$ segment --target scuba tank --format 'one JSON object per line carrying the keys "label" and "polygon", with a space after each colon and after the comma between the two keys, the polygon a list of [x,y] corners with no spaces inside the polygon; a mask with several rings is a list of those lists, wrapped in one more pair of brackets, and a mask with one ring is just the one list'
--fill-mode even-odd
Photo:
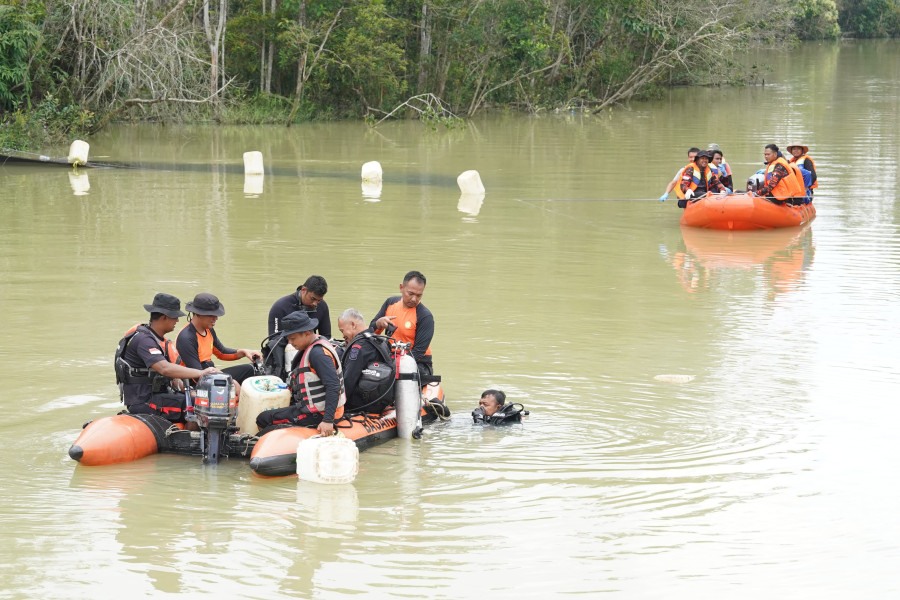
{"label": "scuba tank", "polygon": [[412,356],[401,351],[396,357],[398,378],[394,386],[394,403],[396,414],[398,437],[406,439],[413,437],[421,437],[421,397],[418,373],[418,369],[415,360]]}
{"label": "scuba tank", "polygon": [[517,403],[508,403],[503,405],[491,416],[486,415],[483,407],[476,408],[472,413],[473,420],[475,424],[499,425],[504,424],[517,423],[521,422],[522,415],[530,415],[529,411],[525,410],[524,405]]}

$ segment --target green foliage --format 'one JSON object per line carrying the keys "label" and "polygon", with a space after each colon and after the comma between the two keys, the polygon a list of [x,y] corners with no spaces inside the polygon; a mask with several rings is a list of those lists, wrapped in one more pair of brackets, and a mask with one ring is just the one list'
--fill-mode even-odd
{"label": "green foliage", "polygon": [[844,0],[840,8],[840,26],[843,31],[864,38],[883,37],[889,35],[900,35],[900,0]]}
{"label": "green foliage", "polygon": [[28,102],[31,91],[31,81],[29,75],[29,60],[40,36],[40,32],[28,13],[16,6],[0,5],[0,109],[11,109],[22,99]]}
{"label": "green foliage", "polygon": [[235,124],[283,124],[291,108],[290,101],[285,97],[261,93],[249,95],[238,93],[230,98],[224,109],[220,119],[224,122]]}
{"label": "green foliage", "polygon": [[803,40],[832,39],[838,39],[842,33],[838,24],[838,10],[834,0],[797,0],[794,10],[794,29],[798,37]]}
{"label": "green foliage", "polygon": [[0,147],[22,150],[33,150],[85,137],[94,123],[95,115],[74,105],[61,105],[56,97],[49,95],[27,112],[19,109],[4,114],[0,122]]}

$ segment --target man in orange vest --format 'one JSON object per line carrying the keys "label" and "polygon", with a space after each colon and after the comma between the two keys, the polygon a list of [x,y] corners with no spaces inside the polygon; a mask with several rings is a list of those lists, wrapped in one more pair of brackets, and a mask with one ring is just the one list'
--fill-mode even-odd
{"label": "man in orange vest", "polygon": [[764,157],[766,164],[764,185],[755,191],[757,196],[768,196],[782,202],[794,199],[805,199],[805,191],[802,176],[796,166],[789,164],[775,144],[768,144],[764,150]]}
{"label": "man in orange vest", "polygon": [[426,283],[426,277],[419,271],[410,271],[405,275],[400,288],[401,295],[389,297],[371,322],[370,327],[378,334],[384,333],[398,341],[411,343],[411,353],[417,364],[420,376],[433,376],[432,356],[430,346],[434,333],[434,321],[432,313],[421,302]]}
{"label": "man in orange vest", "polygon": [[[259,351],[248,349],[234,349],[224,346],[216,333],[215,328],[218,318],[225,314],[224,306],[215,295],[208,293],[198,293],[192,302],[188,302],[185,307],[192,317],[176,338],[176,345],[182,364],[189,367],[200,369],[214,366],[212,359],[213,355],[224,361],[236,361],[243,357],[255,362],[263,357]],[[246,379],[254,374],[254,367],[250,364],[240,364],[222,370],[234,379],[236,396],[240,397],[240,385]]]}
{"label": "man in orange vest", "polygon": [[[679,184],[685,168],[683,167],[678,170],[674,178],[668,185],[663,195],[658,199],[662,202],[668,199],[669,195]],[[693,147],[688,150],[688,158],[690,162],[693,162],[697,154],[700,150],[696,147]]]}
{"label": "man in orange vest", "polygon": [[688,201],[694,198],[699,198],[714,191],[725,192],[726,190],[708,164],[713,155],[708,151],[699,151],[693,161],[684,168],[680,188],[684,195],[684,200],[679,200],[678,206],[682,209],[686,207]]}

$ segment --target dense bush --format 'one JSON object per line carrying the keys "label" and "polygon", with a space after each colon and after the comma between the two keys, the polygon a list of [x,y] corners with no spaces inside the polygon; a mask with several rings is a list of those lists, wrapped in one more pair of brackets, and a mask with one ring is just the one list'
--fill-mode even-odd
{"label": "dense bush", "polygon": [[802,40],[836,39],[841,36],[841,30],[838,21],[838,10],[834,0],[797,0],[794,16],[794,25],[797,36]]}

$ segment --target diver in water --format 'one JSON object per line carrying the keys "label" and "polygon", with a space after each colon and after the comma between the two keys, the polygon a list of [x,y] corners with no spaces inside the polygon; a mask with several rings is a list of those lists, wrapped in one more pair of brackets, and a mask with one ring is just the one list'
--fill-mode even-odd
{"label": "diver in water", "polygon": [[520,422],[523,414],[527,416],[529,413],[522,404],[514,403],[506,403],[506,394],[499,390],[489,389],[482,393],[478,407],[471,413],[475,424],[479,423],[495,425]]}

